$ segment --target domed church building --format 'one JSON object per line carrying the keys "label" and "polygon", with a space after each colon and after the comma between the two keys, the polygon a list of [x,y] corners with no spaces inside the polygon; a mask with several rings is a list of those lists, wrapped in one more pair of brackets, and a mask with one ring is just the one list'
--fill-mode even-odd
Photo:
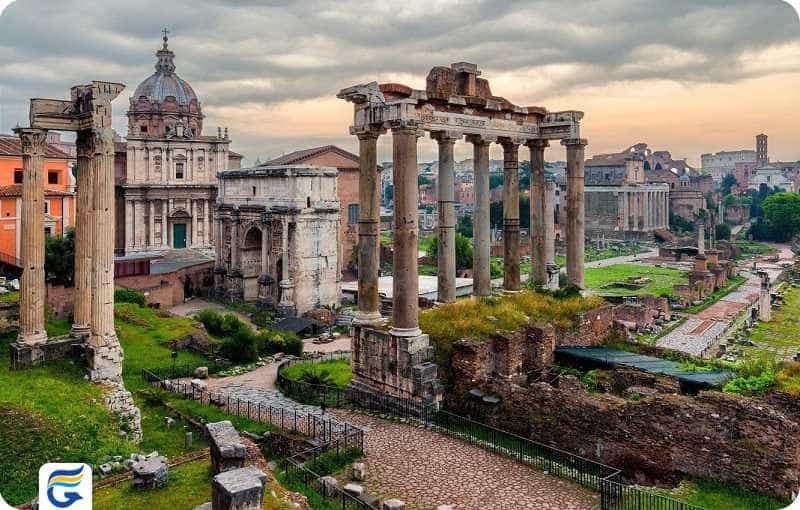
{"label": "domed church building", "polygon": [[213,212],[217,191],[217,171],[239,167],[242,156],[230,151],[230,140],[226,129],[217,128],[216,135],[203,135],[203,116],[201,102],[190,84],[176,74],[175,55],[169,48],[165,29],[162,48],[156,52],[157,60],[154,73],[137,86],[129,101],[127,142],[117,143],[117,249],[125,255],[185,248],[213,250]]}

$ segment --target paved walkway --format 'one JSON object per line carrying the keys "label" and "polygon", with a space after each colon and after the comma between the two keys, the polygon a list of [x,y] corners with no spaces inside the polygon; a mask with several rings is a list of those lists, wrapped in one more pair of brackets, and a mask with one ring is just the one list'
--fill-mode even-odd
{"label": "paved walkway", "polygon": [[443,504],[449,504],[458,510],[588,510],[598,507],[598,495],[578,486],[470,444],[425,429],[383,420],[356,413],[336,410],[334,414],[341,420],[368,429],[365,436],[367,487],[372,492],[388,497],[397,497],[413,508],[420,510],[432,510]]}

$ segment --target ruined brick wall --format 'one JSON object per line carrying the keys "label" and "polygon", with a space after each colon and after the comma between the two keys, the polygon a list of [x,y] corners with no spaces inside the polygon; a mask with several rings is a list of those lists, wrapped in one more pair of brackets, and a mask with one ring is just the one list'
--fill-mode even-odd
{"label": "ruined brick wall", "polygon": [[574,347],[581,346],[585,347],[597,345],[602,343],[616,330],[614,324],[614,305],[604,305],[594,309],[583,313],[576,320],[576,327],[568,329],[556,327],[556,342],[558,347]]}
{"label": "ruined brick wall", "polygon": [[19,302],[9,302],[7,303],[0,303],[0,333],[5,333],[13,330],[17,330],[19,326]]}
{"label": "ruined brick wall", "polygon": [[55,318],[69,320],[72,316],[74,309],[74,288],[61,285],[48,285],[46,290],[47,296],[47,304],[48,308],[53,314]]}
{"label": "ruined brick wall", "polygon": [[[718,392],[703,392],[696,397],[662,393],[639,400],[627,400],[613,395],[589,393],[574,385],[562,389],[538,382],[529,388],[499,380],[479,386],[485,393],[502,397],[500,404],[494,408],[478,409],[482,419],[494,425],[622,469],[629,480],[640,483],[672,484],[689,475],[734,484],[787,499],[800,481],[800,426],[795,415],[787,414],[766,402]],[[461,400],[448,398],[455,407]]]}

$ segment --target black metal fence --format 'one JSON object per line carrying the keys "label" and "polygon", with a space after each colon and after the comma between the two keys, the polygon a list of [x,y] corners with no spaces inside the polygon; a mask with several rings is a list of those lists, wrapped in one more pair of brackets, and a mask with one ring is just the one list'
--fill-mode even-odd
{"label": "black metal fence", "polygon": [[287,396],[301,401],[337,407],[349,407],[379,412],[406,419],[412,419],[433,430],[452,436],[574,482],[601,493],[601,510],[704,510],[699,507],[637,487],[622,484],[621,470],[529,439],[453,413],[413,400],[364,392],[351,387],[343,388],[311,384],[291,379],[282,374],[282,369],[290,365],[317,360],[300,360],[286,363],[279,368],[278,385]]}
{"label": "black metal fence", "polygon": [[[348,358],[338,353],[332,353],[328,356],[287,361],[278,368],[278,384],[286,396],[305,403],[334,407],[353,408],[415,421],[432,430],[452,436],[574,482],[601,493],[601,510],[700,510],[704,509],[641,488],[623,484],[620,470],[441,409],[415,400],[371,392],[349,386],[345,388],[311,384],[288,378],[282,373],[283,369],[294,364]],[[250,402],[200,388],[173,379],[192,375],[196,366],[183,365],[155,370],[143,370],[143,378],[155,386],[207,404],[220,407],[230,413],[314,438],[320,445],[287,459],[287,477],[300,482],[344,510],[378,510],[372,506],[325,482],[315,473],[304,465],[306,461],[334,448],[363,447],[364,431],[348,424],[315,415]]]}
{"label": "black metal fence", "polygon": [[158,371],[143,369],[142,374],[144,379],[157,388],[172,392],[201,403],[217,407],[228,413],[272,426],[280,430],[304,435],[322,443],[328,443],[341,437],[356,434],[363,435],[363,431],[345,422],[340,422],[331,418],[281,407],[277,407],[234,397],[218,392],[213,391],[175,379],[166,379],[158,375]]}
{"label": "black metal fence", "polygon": [[338,509],[347,510],[379,510],[378,508],[344,491],[340,487],[314,471],[308,466],[314,466],[318,458],[326,453],[335,451],[337,455],[345,452],[350,448],[357,448],[363,451],[363,431],[359,430],[357,434],[345,435],[330,442],[299,453],[286,459],[286,477],[288,482],[301,483],[309,489],[315,492]]}

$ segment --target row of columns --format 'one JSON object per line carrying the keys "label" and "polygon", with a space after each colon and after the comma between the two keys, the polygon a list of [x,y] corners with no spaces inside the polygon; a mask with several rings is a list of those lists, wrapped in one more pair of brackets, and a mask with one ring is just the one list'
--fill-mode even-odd
{"label": "row of columns", "polygon": [[642,231],[647,231],[659,228],[668,228],[669,222],[669,191],[639,190],[620,192],[619,207],[621,219],[621,227],[623,231],[635,230]]}
{"label": "row of columns", "polygon": [[[392,127],[394,198],[393,321],[392,334],[399,336],[415,336],[421,334],[418,322],[418,233],[417,138],[423,133],[414,122],[402,122]],[[466,139],[473,144],[475,205],[473,221],[473,291],[476,296],[491,295],[490,258],[490,220],[489,149],[491,143],[499,142],[503,146],[504,162],[503,216],[504,240],[504,290],[511,292],[520,291],[520,273],[519,161],[517,152],[523,140],[470,135]],[[376,325],[381,319],[378,289],[379,265],[380,194],[377,170],[377,139],[384,131],[383,127],[358,131],[360,163],[359,193],[360,205],[359,228],[359,264],[357,325]],[[455,280],[454,143],[464,136],[457,132],[442,131],[431,133],[439,148],[438,301],[445,302],[455,301]],[[544,149],[549,145],[543,140],[529,140],[526,144],[531,152],[531,188],[532,194],[531,217],[533,279],[545,285],[549,280],[548,268],[555,266],[554,233],[554,183],[544,181]],[[583,287],[584,230],[583,171],[585,139],[562,140],[567,149],[568,203],[567,242],[567,270],[569,282]]]}
{"label": "row of columns", "polygon": [[[169,249],[171,245],[169,238],[169,226],[170,199],[147,199],[143,200],[125,199],[126,213],[126,238],[125,243],[126,249]],[[206,247],[212,245],[212,234],[210,230],[211,201],[207,199],[188,199],[190,203],[189,212],[191,219],[191,227],[187,241],[187,247]],[[158,201],[161,201],[161,238],[157,245],[155,236],[155,208]],[[144,244],[140,243],[136,230],[145,228],[144,216],[146,216],[146,234]],[[203,231],[202,236],[199,231],[200,217],[198,205],[202,207],[203,211],[202,217]],[[136,218],[141,219],[138,224]],[[140,209],[143,214],[138,214]]]}
{"label": "row of columns", "polygon": [[[114,235],[114,155],[113,132],[109,127],[79,130],[76,143],[78,160],[75,255],[75,307],[72,334],[88,339],[90,377],[94,379],[119,379],[119,363],[104,363],[103,360],[121,361],[121,355],[113,323],[114,268],[113,263]],[[21,251],[23,270],[21,281],[19,334],[18,343],[34,346],[47,340],[45,325],[46,287],[45,289],[43,205],[44,200],[43,159],[46,147],[47,130],[42,129],[17,129],[23,152],[23,181]]]}

